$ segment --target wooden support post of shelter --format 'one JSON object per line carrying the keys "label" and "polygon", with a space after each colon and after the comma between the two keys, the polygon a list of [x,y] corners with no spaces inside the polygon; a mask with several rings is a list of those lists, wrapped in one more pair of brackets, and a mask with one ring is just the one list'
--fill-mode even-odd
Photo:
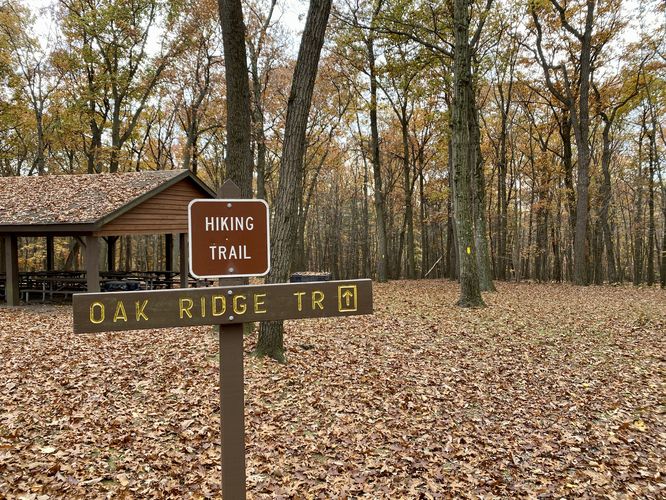
{"label": "wooden support post of shelter", "polygon": [[85,241],[85,262],[86,276],[87,292],[100,292],[99,253],[100,251],[99,238],[95,236],[86,236]]}
{"label": "wooden support post of shelter", "polygon": [[[187,207],[192,199],[214,198],[216,194],[189,170],[162,170],[105,174],[0,177],[0,238],[6,241],[14,241],[14,247],[4,252],[8,268],[10,260],[17,263],[18,254],[16,243],[18,237],[47,237],[47,271],[55,261],[52,242],[55,237],[74,237],[86,242],[87,291],[95,291],[100,289],[100,257],[99,238],[105,238],[108,244],[106,257],[107,269],[111,272],[115,266],[114,246],[119,236],[138,235],[179,234],[181,241],[182,282],[187,286],[187,248],[183,246],[188,228]],[[18,264],[7,270],[7,302],[11,305],[18,304],[19,294]],[[52,200],[47,204],[45,199]]]}
{"label": "wooden support post of shelter", "polygon": [[19,290],[18,257],[18,237],[14,234],[7,234],[5,237],[5,271],[6,275],[5,282],[5,294],[7,305],[12,306],[18,306],[20,301]]}

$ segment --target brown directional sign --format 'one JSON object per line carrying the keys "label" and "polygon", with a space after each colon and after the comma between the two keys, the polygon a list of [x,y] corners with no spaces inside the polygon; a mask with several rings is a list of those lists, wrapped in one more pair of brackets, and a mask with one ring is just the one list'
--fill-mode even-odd
{"label": "brown directional sign", "polygon": [[264,200],[230,199],[203,199],[190,202],[188,209],[189,225],[190,273],[195,277],[206,278],[263,276],[268,273],[270,266],[269,233],[269,213],[268,206]]}
{"label": "brown directional sign", "polygon": [[203,288],[126,292],[73,294],[74,332],[78,333],[195,326],[200,325],[231,324],[260,321],[371,314],[373,310],[371,279],[355,280],[261,285],[247,285]]}

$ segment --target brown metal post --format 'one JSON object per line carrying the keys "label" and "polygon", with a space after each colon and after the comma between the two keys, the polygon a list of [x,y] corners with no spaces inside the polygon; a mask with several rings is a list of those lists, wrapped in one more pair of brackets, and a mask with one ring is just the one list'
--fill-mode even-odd
{"label": "brown metal post", "polygon": [[188,275],[189,271],[188,262],[188,255],[187,234],[183,233],[179,233],[179,262],[180,284],[180,288],[188,288]]}
{"label": "brown metal post", "polygon": [[18,255],[18,240],[17,236],[13,234],[5,235],[5,270],[6,274],[5,293],[6,302],[8,306],[18,306],[20,301],[19,288]]}
{"label": "brown metal post", "polygon": [[219,328],[220,359],[219,363],[220,379],[221,462],[222,474],[222,499],[227,500],[245,499],[245,443],[244,420],[244,388],[243,323],[226,325]]}
{"label": "brown metal post", "polygon": [[85,255],[85,263],[87,283],[87,292],[100,292],[99,254],[99,238],[95,236],[85,236],[85,243],[86,248]]}
{"label": "brown metal post", "polygon": [[[218,326],[220,353],[219,364],[220,380],[220,409],[222,496],[224,500],[246,499],[245,478],[245,443],[244,420],[244,394],[243,339],[244,327],[242,323]],[[240,189],[232,180],[227,180],[218,191],[218,198],[240,199],[241,195]],[[244,280],[239,278],[219,279],[219,286],[244,285]]]}

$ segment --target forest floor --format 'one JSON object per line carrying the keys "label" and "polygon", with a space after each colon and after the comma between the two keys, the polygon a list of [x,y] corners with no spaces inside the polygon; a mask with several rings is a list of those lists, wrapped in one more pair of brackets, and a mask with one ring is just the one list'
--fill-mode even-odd
{"label": "forest floor", "polygon": [[[375,315],[287,323],[288,365],[249,357],[257,335],[245,338],[247,481],[249,498],[322,498],[563,497],[592,496],[662,498],[666,495],[666,292],[658,289],[498,283],[499,292],[485,295],[488,307],[479,311],[456,308],[457,285],[447,281],[407,281],[375,286]],[[198,498],[219,496],[218,346],[210,327],[80,335],[72,335],[71,306],[34,306],[11,309],[0,306],[0,498]]]}

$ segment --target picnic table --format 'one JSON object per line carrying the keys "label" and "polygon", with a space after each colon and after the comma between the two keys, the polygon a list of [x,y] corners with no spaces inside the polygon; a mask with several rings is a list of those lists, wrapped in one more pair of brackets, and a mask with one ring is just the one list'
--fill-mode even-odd
{"label": "picnic table", "polygon": [[[19,287],[21,295],[24,301],[28,302],[32,296],[40,297],[43,303],[47,298],[51,301],[56,296],[67,298],[76,293],[85,292],[87,288],[86,271],[74,270],[76,271],[32,271],[19,273]],[[109,288],[118,289],[119,282],[127,282],[127,289],[135,289],[148,290],[173,288],[174,284],[178,282],[179,273],[172,271],[108,271],[100,273],[100,282],[102,290]],[[0,296],[4,296],[5,280],[5,275],[0,273]],[[190,286],[201,286],[196,280],[190,279]]]}

